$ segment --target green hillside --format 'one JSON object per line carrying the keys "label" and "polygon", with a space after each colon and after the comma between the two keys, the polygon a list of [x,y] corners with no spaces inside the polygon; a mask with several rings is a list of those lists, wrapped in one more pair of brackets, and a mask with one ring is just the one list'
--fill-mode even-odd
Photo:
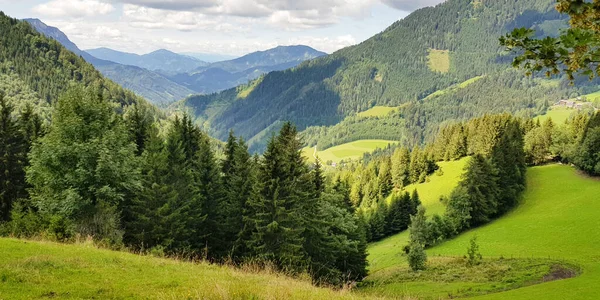
{"label": "green hillside", "polygon": [[[414,184],[406,187],[406,191],[411,192],[415,190],[418,192],[423,206],[427,208],[428,214],[443,213],[445,206],[440,201],[440,197],[449,195],[458,183],[469,158],[464,158],[458,161],[446,162],[439,162],[438,164],[444,175],[431,175],[429,182],[421,184]],[[369,248],[369,271],[372,273],[390,267],[401,264],[405,264],[405,258],[399,255],[403,246],[408,243],[408,231],[403,232],[378,242],[372,243]]]}
{"label": "green hillside", "polygon": [[361,158],[366,153],[370,153],[377,149],[382,149],[398,143],[394,141],[380,140],[360,140],[340,145],[320,151],[315,151],[315,147],[308,147],[303,149],[303,153],[307,157],[309,161],[314,161],[315,154],[322,162],[329,162],[329,161],[337,163],[343,160],[353,160]]}
{"label": "green hillside", "polygon": [[1,92],[5,93],[9,101],[16,103],[17,108],[29,102],[49,116],[49,110],[48,106],[52,103],[73,84],[89,87],[93,87],[108,100],[123,106],[139,103],[149,107],[151,106],[144,100],[111,81],[104,78],[94,67],[79,56],[68,50],[58,42],[39,33],[27,22],[13,19],[0,12],[0,66],[0,74],[10,82],[0,84]]}
{"label": "green hillside", "polygon": [[[600,235],[596,229],[600,225],[596,213],[600,208],[596,200],[600,189],[600,184],[597,180],[585,177],[571,167],[559,165],[529,168],[527,180],[528,187],[520,206],[505,216],[483,227],[467,232],[456,238],[433,248],[427,251],[434,266],[441,260],[447,262],[453,260],[442,257],[460,257],[466,254],[469,241],[473,236],[477,236],[481,253],[487,261],[497,263],[499,258],[505,258],[504,269],[507,265],[517,269],[523,264],[528,265],[531,270],[525,277],[517,276],[515,280],[524,280],[527,276],[542,275],[551,271],[553,265],[571,266],[574,271],[581,267],[582,274],[576,278],[550,282],[524,287],[514,290],[482,296],[481,299],[595,299],[599,294],[595,283],[600,279],[600,266],[596,258],[599,250]],[[405,232],[369,246],[370,274],[369,280],[375,280],[375,286],[364,291],[385,294],[420,296],[442,294],[442,295],[467,293],[470,289],[494,290],[495,287],[480,283],[476,280],[463,282],[441,277],[432,279],[422,276],[426,279],[413,278],[414,282],[406,282],[399,280],[406,271],[406,258],[402,252],[402,248],[408,241],[408,234]],[[396,278],[396,282],[377,285],[377,282],[384,282],[389,278]],[[511,271],[506,276],[510,278],[513,270],[507,269]]]}
{"label": "green hillside", "polygon": [[[217,138],[224,139],[231,128],[249,140],[266,129],[277,130],[271,126],[283,120],[292,120],[301,130],[318,125],[318,130],[307,130],[308,135],[324,131],[335,131],[332,135],[339,137],[329,147],[360,139],[388,139],[401,141],[409,145],[419,144],[433,136],[439,124],[450,119],[467,119],[487,113],[510,112],[533,116],[545,112],[548,103],[565,96],[570,88],[565,83],[558,86],[542,85],[518,72],[509,71],[511,58],[502,51],[497,38],[515,27],[551,28],[545,24],[565,22],[555,10],[553,0],[520,0],[505,2],[492,1],[476,2],[469,0],[449,0],[438,6],[418,10],[379,34],[357,45],[343,49],[331,55],[310,61],[290,70],[268,73],[243,101],[236,101],[238,96],[233,89],[217,94],[188,98],[183,104],[191,109],[202,119],[211,119],[207,126]],[[372,125],[360,125],[348,135],[329,128],[347,117],[377,106],[394,107],[410,103],[388,118],[394,122],[402,122],[400,129],[393,132],[395,138],[379,136],[387,131],[367,132]],[[487,77],[427,103],[420,101],[433,93],[483,75]],[[262,149],[265,141],[264,137],[255,141],[253,149]],[[214,107],[213,103],[219,103],[220,110],[207,113],[205,108]],[[437,68],[431,69],[432,61]]]}
{"label": "green hillside", "polygon": [[528,188],[519,207],[505,217],[481,228],[472,231],[430,250],[430,255],[459,255],[465,252],[468,239],[474,234],[478,235],[481,252],[484,256],[529,257],[563,259],[581,266],[584,273],[578,278],[550,283],[495,295],[488,298],[495,299],[594,299],[600,295],[596,285],[600,278],[600,265],[597,258],[600,248],[600,233],[597,229],[600,225],[600,221],[597,216],[600,206],[597,196],[600,192],[600,182],[592,178],[587,178],[571,167],[558,165],[531,168],[528,173]]}
{"label": "green hillside", "polygon": [[345,292],[338,292],[327,289],[314,287],[309,281],[295,280],[278,274],[261,271],[249,267],[243,270],[200,263],[196,263],[138,255],[99,249],[90,244],[69,245],[45,242],[26,241],[2,238],[0,244],[0,299],[68,298],[77,299],[314,299],[351,299],[357,297]]}

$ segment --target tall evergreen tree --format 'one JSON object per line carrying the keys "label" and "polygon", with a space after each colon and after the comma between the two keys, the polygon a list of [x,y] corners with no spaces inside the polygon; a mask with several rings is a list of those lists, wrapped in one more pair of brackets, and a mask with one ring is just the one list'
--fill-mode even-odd
{"label": "tall evergreen tree", "polygon": [[410,165],[410,151],[406,147],[402,147],[396,149],[393,155],[392,160],[392,180],[395,188],[398,189],[404,188],[406,186],[410,183],[409,171]]}
{"label": "tall evergreen tree", "polygon": [[9,104],[2,93],[0,93],[0,222],[9,220],[11,210],[14,203],[19,199],[27,196],[24,169],[27,163],[27,154],[28,150],[27,141],[19,129],[18,123],[13,115],[13,106]]}
{"label": "tall evergreen tree", "polygon": [[135,156],[135,145],[131,143],[121,117],[115,113],[111,105],[95,93],[78,88],[71,88],[58,102],[53,115],[49,133],[33,146],[30,156],[31,164],[27,171],[28,182],[32,185],[31,198],[42,213],[58,216],[74,225],[74,231],[84,235],[92,235],[100,239],[104,238],[114,241],[119,241],[121,237],[120,216],[117,209],[126,196],[139,188],[139,175],[138,160]]}
{"label": "tall evergreen tree", "polygon": [[258,195],[249,202],[254,215],[248,217],[246,221],[253,226],[252,234],[248,242],[248,246],[255,256],[263,260],[273,262],[277,267],[293,272],[301,271],[305,269],[302,232],[304,232],[301,216],[301,208],[298,197],[298,193],[304,193],[308,190],[299,191],[299,188],[307,188],[298,185],[301,178],[298,173],[297,166],[291,167],[290,154],[291,144],[296,137],[291,135],[293,131],[291,125],[287,124],[281,129],[280,136],[272,137],[263,156],[263,161],[260,167],[259,175],[260,191]]}

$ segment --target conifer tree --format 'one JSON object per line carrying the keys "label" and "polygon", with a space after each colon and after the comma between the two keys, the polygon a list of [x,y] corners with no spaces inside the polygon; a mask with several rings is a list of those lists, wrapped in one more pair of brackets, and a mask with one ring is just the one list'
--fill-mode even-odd
{"label": "conifer tree", "polygon": [[409,184],[409,177],[410,157],[410,153],[408,149],[404,147],[396,149],[392,157],[392,171],[391,169],[393,185],[397,189],[401,189]]}
{"label": "conifer tree", "polygon": [[278,137],[272,137],[263,156],[263,161],[260,167],[259,176],[260,190],[258,195],[249,202],[254,215],[247,218],[246,222],[254,226],[248,245],[254,255],[260,259],[273,262],[277,267],[294,273],[305,270],[304,260],[303,241],[302,234],[304,230],[301,218],[301,209],[297,193],[299,177],[296,170],[291,167],[289,150],[293,141],[291,125],[284,125]]}
{"label": "conifer tree", "polygon": [[30,156],[31,164],[27,171],[28,182],[32,185],[31,198],[42,213],[59,217],[74,226],[70,229],[84,235],[92,235],[98,238],[117,242],[121,239],[120,216],[117,209],[126,196],[139,188],[139,175],[138,160],[135,156],[135,145],[129,140],[125,126],[120,116],[115,113],[111,105],[95,93],[78,88],[71,88],[58,102],[53,115],[49,133],[33,146]]}
{"label": "conifer tree", "polygon": [[380,164],[379,168],[378,179],[378,183],[379,191],[378,189],[379,198],[382,199],[386,198],[391,192],[393,188],[393,183],[391,169],[391,160],[389,157],[385,157]]}
{"label": "conifer tree", "polygon": [[11,210],[14,203],[19,199],[27,196],[25,189],[26,188],[24,168],[27,162],[27,153],[28,149],[26,140],[19,130],[19,125],[13,114],[13,106],[9,104],[2,93],[0,93],[0,222],[9,220]]}

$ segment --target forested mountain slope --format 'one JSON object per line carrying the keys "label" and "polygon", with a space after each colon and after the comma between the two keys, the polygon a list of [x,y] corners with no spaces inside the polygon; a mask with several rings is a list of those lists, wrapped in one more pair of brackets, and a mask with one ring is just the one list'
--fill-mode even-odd
{"label": "forested mountain slope", "polygon": [[[207,121],[207,125],[217,137],[224,139],[230,127],[249,140],[258,135],[265,136],[283,120],[292,120],[302,129],[316,125],[334,125],[346,117],[378,105],[397,106],[410,103],[398,111],[396,119],[403,119],[403,132],[395,139],[417,144],[429,137],[427,132],[436,132],[438,123],[448,119],[463,118],[462,114],[479,115],[490,110],[496,112],[543,111],[546,101],[554,100],[565,92],[560,86],[544,84],[540,80],[527,79],[520,73],[507,71],[511,59],[498,44],[498,37],[516,27],[537,27],[547,33],[554,32],[567,21],[554,10],[554,0],[483,1],[461,0],[450,0],[437,6],[418,10],[374,37],[358,45],[343,49],[331,55],[304,63],[295,69],[269,73],[248,89],[243,87],[213,95],[191,97],[183,103],[195,112],[201,122]],[[436,97],[427,97],[436,92],[481,75],[489,75],[484,79],[464,89]],[[523,93],[523,87],[539,87],[538,91]],[[451,111],[437,105],[447,105],[447,100],[452,100]],[[261,139],[257,139],[256,147],[260,148]],[[456,97],[461,92],[465,97]]]}
{"label": "forested mountain slope", "polygon": [[72,85],[80,85],[88,87],[93,87],[107,99],[121,106],[125,106],[137,103],[146,106],[151,107],[146,101],[109,80],[105,79],[94,67],[79,56],[67,49],[58,42],[39,33],[28,23],[11,18],[0,12],[0,62],[0,75],[3,79],[0,83],[0,90],[6,94],[9,101],[14,102],[17,107],[21,107],[27,103],[31,103],[48,116],[49,105],[58,99],[60,95]]}
{"label": "forested mountain slope", "polygon": [[[155,72],[131,65],[123,65],[117,62],[106,60],[99,58],[79,49],[62,31],[55,27],[49,26],[38,19],[25,19],[24,21],[28,22],[39,32],[48,37],[57,41],[64,46],[67,50],[71,51],[93,65],[105,76],[143,97],[156,104],[167,104],[185,98],[194,92],[174,82]],[[196,59],[188,58],[190,61]],[[166,58],[165,64],[169,62]],[[154,60],[160,60],[158,57]]]}

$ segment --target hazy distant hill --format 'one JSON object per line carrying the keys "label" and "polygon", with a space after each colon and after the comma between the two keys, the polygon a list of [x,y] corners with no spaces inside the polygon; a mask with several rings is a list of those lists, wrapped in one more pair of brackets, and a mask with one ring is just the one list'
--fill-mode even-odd
{"label": "hazy distant hill", "polygon": [[133,66],[126,65],[122,65],[116,62],[99,58],[79,49],[64,33],[57,28],[47,25],[38,19],[24,19],[29,23],[39,32],[59,42],[67,49],[80,56],[88,62],[92,64],[103,74],[117,83],[135,92],[153,103],[163,105],[185,98],[194,92],[174,82],[155,72]]}
{"label": "hazy distant hill", "polygon": [[308,46],[280,46],[275,48],[264,51],[259,51],[231,60],[213,63],[190,72],[178,74],[169,77],[170,79],[199,93],[207,94],[220,91],[246,83],[268,72],[288,69],[296,66],[305,61],[326,55],[326,53],[318,51]]}
{"label": "hazy distant hill", "polygon": [[205,62],[212,63],[221,61],[230,60],[237,58],[239,57],[237,56],[229,55],[225,55],[210,53],[185,52],[179,54],[190,56]]}
{"label": "hazy distant hill", "polygon": [[188,72],[209,64],[205,62],[190,56],[178,54],[167,50],[161,49],[147,54],[141,55],[113,50],[108,48],[98,48],[85,51],[98,58],[115,62],[125,65],[130,65],[154,71],[158,71],[162,73],[173,74]]}

